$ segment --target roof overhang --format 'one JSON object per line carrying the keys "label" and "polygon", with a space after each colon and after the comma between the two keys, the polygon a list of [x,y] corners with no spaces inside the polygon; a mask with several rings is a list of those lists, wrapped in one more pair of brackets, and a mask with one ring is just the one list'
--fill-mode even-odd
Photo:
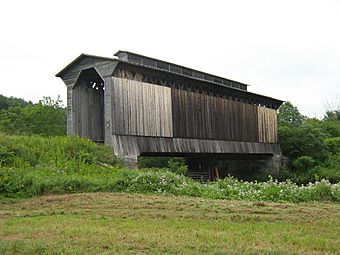
{"label": "roof overhang", "polygon": [[[93,64],[83,65],[83,69],[87,69],[93,67],[98,67],[96,70],[102,77],[109,75],[112,75],[115,69],[119,63],[147,69],[158,72],[166,74],[170,74],[175,76],[180,77],[194,81],[198,81],[212,86],[217,89],[219,88],[224,90],[228,90],[240,95],[260,98],[271,101],[278,107],[285,101],[247,91],[246,89],[242,89],[232,86],[228,86],[223,83],[226,82],[233,82],[248,86],[248,85],[238,82],[198,71],[178,65],[173,64],[169,62],[164,61],[125,51],[119,51],[114,55],[119,58],[112,58],[93,55],[83,53],[76,58],[65,67],[59,72],[55,76],[63,79],[66,74],[69,72],[74,74],[75,76],[72,81],[74,82],[77,78],[81,70],[76,68],[81,65],[81,61],[86,61],[90,59]],[[158,68],[157,63],[156,61],[156,66],[150,66],[146,65],[142,62],[135,61],[131,61],[131,56],[143,58],[148,60],[159,61],[159,63],[167,64],[169,66],[169,70]],[[176,67],[181,68],[181,72],[186,71],[190,71],[192,75],[188,75],[181,73],[171,71],[171,65]],[[107,62],[110,66],[109,71],[107,68],[101,69],[97,66],[100,64],[99,63]],[[195,72],[203,75],[203,78],[195,77]],[[102,72],[106,74],[104,76]],[[77,69],[75,71],[72,69]]]}
{"label": "roof overhang", "polygon": [[198,82],[202,84],[205,84],[209,86],[212,86],[213,89],[220,89],[224,91],[228,91],[235,95],[238,95],[242,97],[254,98],[261,99],[261,101],[272,102],[270,103],[276,106],[275,108],[278,108],[284,101],[278,99],[263,95],[255,93],[249,91],[236,88],[227,86],[222,86],[216,83],[200,79],[197,79],[193,77],[183,76],[164,70],[147,67],[142,65],[130,62],[129,61],[119,60],[118,65],[118,66],[122,64],[125,65],[131,66],[144,69],[148,69],[158,73],[162,73],[170,75],[180,76],[183,79],[187,79]]}
{"label": "roof overhang", "polygon": [[83,53],[80,55],[72,61],[60,71],[54,76],[59,77],[60,77],[71,68],[76,65],[79,61],[85,58],[94,58],[98,59],[107,60],[117,61],[117,59],[115,58],[111,58],[99,56],[93,55]]}

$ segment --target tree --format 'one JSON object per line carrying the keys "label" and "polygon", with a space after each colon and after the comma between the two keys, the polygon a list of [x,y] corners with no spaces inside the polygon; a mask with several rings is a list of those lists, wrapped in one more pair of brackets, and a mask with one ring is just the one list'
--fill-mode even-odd
{"label": "tree", "polygon": [[330,110],[326,111],[324,118],[325,121],[340,121],[340,110]]}
{"label": "tree", "polygon": [[66,109],[62,106],[60,98],[58,96],[57,100],[53,100],[49,97],[45,97],[36,104],[29,104],[24,107],[9,107],[8,110],[0,110],[0,131],[5,133],[16,134],[35,134],[47,136],[62,135],[66,135]]}
{"label": "tree", "polygon": [[22,120],[25,125],[26,132],[30,134],[36,134],[48,136],[59,135],[66,135],[66,110],[62,106],[61,101],[58,96],[58,100],[53,100],[49,97],[44,97],[43,100],[40,100],[39,103],[23,108],[22,115]]}
{"label": "tree", "polygon": [[340,121],[340,99],[337,97],[336,97],[332,100],[326,100],[324,104],[325,106],[325,114],[323,120],[326,121]]}
{"label": "tree", "polygon": [[2,95],[0,95],[0,110],[7,110],[11,107],[24,107],[30,104],[32,104],[32,102],[28,102],[23,99],[16,98],[14,97],[6,97]]}
{"label": "tree", "polygon": [[291,159],[295,159],[302,156],[308,156],[312,157],[318,161],[321,162],[326,159],[329,155],[328,147],[325,140],[329,135],[320,128],[307,123],[298,127],[292,127],[285,125],[279,126],[279,136],[281,148],[284,155],[290,157]]}
{"label": "tree", "polygon": [[290,126],[297,127],[303,124],[306,118],[306,117],[302,115],[299,111],[291,102],[287,101],[288,102],[283,103],[279,109],[278,112],[278,120],[279,124],[283,125],[287,125]]}

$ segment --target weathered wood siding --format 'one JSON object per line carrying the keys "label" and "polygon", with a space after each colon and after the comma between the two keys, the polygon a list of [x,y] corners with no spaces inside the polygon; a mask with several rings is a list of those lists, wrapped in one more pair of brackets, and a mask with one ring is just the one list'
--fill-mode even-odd
{"label": "weathered wood siding", "polygon": [[112,77],[112,114],[113,134],[128,135],[150,136],[167,137],[172,137],[173,133],[171,97],[171,89],[167,87],[131,80],[116,77]]}
{"label": "weathered wood siding", "polygon": [[72,114],[72,86],[67,86],[67,135],[75,135],[76,133],[75,129],[74,131],[74,126],[73,122],[74,120]]}
{"label": "weathered wood siding", "polygon": [[278,130],[277,115],[276,110],[268,108],[260,107],[258,107],[258,130],[259,142],[268,143],[276,143],[278,140],[277,134]]}
{"label": "weathered wood siding", "polygon": [[111,147],[112,147],[112,137],[111,139],[112,133],[112,95],[111,88],[112,90],[111,79],[112,81],[111,76],[106,76],[108,77],[104,77],[104,84],[105,88],[104,93],[104,122],[105,120],[104,127],[104,136],[105,144]]}
{"label": "weathered wood siding", "polygon": [[178,89],[122,78],[112,77],[112,85],[111,89],[112,99],[112,134],[163,137],[169,137],[212,140],[217,140],[251,142],[277,143],[277,123],[276,110],[201,93]]}
{"label": "weathered wood siding", "polygon": [[103,76],[101,77],[107,76],[112,74],[112,72],[117,64],[115,61],[111,60],[104,59],[100,59],[93,57],[88,57],[77,60],[77,64],[70,68],[66,73],[62,74],[62,76],[61,77],[66,85],[73,85],[75,82],[81,71],[90,68],[94,68]]}
{"label": "weathered wood siding", "polygon": [[184,90],[172,89],[172,101],[173,115],[174,137],[203,139],[237,141],[258,141],[258,115],[257,106],[236,101],[195,92],[191,92]]}
{"label": "weathered wood siding", "polygon": [[151,154],[164,153],[183,154],[210,153],[233,154],[280,154],[280,148],[278,144],[253,142],[244,142],[230,141],[214,140],[192,139],[158,137],[130,136],[112,135],[112,141],[113,149],[116,155],[134,155]]}
{"label": "weathered wood siding", "polygon": [[[144,63],[137,63],[92,56],[83,54],[74,61],[57,75],[62,78],[67,86],[67,122],[69,135],[77,135],[97,141],[103,141],[113,147],[116,155],[165,154],[220,153],[240,154],[244,153],[253,154],[280,154],[277,136],[277,119],[276,110],[282,102],[278,100],[232,88],[217,77],[209,75],[202,80],[197,72],[183,73],[187,68],[178,73],[169,66],[170,70],[165,69],[158,65],[154,66]],[[105,84],[105,89],[94,89],[88,84],[100,84],[101,88]]]}

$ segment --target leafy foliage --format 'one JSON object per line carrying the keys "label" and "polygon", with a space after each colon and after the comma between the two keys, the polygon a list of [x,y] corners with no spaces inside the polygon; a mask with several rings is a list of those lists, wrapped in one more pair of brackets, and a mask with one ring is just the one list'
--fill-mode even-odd
{"label": "leafy foliage", "polygon": [[12,107],[25,107],[29,105],[32,105],[32,102],[27,102],[23,99],[21,99],[13,97],[6,97],[2,95],[0,95],[0,110],[7,110]]}
{"label": "leafy foliage", "polygon": [[143,156],[145,157],[139,157],[138,160],[138,166],[141,168],[165,168],[172,172],[183,175],[187,173],[188,167],[186,164],[186,162],[185,158],[177,157],[147,157]]}
{"label": "leafy foliage", "polygon": [[37,134],[46,136],[61,135],[66,135],[66,109],[62,105],[60,99],[54,100],[48,97],[44,97],[38,104],[26,103],[28,104],[22,103],[22,105],[14,104],[10,105],[7,109],[3,108],[0,112],[0,132],[11,134]]}
{"label": "leafy foliage", "polygon": [[340,121],[340,109],[336,110],[327,110],[324,117],[324,120],[329,121]]}
{"label": "leafy foliage", "polygon": [[303,124],[306,117],[301,114],[300,114],[299,110],[290,102],[288,101],[284,103],[283,103],[279,109],[278,112],[278,120],[280,125],[287,125],[293,127],[297,127]]}
{"label": "leafy foliage", "polygon": [[336,137],[326,138],[324,141],[326,144],[330,153],[333,154],[340,154],[340,136]]}
{"label": "leafy foliage", "polygon": [[322,161],[328,156],[328,148],[324,138],[327,138],[327,134],[323,132],[323,130],[307,123],[306,124],[293,128],[285,125],[279,127],[279,138],[281,147],[283,154],[293,159],[303,156],[310,156],[317,160]]}
{"label": "leafy foliage", "polygon": [[188,165],[187,167],[186,162],[184,158],[171,158],[168,162],[167,168],[172,172],[177,174],[184,175],[186,174],[188,170]]}
{"label": "leafy foliage", "polygon": [[152,157],[142,156],[138,158],[138,166],[141,168],[163,168],[167,167],[168,163],[168,161],[172,158],[170,157]]}
{"label": "leafy foliage", "polygon": [[314,167],[316,162],[315,161],[312,157],[308,156],[302,156],[294,160],[292,164],[295,169],[296,170],[301,172],[303,171],[307,171],[313,168]]}
{"label": "leafy foliage", "polygon": [[[302,120],[295,106],[289,104],[284,106],[284,111],[280,108],[279,119],[281,118],[279,129],[279,138],[283,154],[292,160],[292,167],[282,170],[280,179],[290,179],[300,183],[307,183],[310,181],[316,181],[325,178],[333,182],[340,182],[340,167],[338,161],[340,154],[340,122],[338,118],[339,110],[328,110],[322,120],[311,118],[304,118],[304,122],[298,121],[292,121],[297,119]],[[287,106],[290,110],[286,111]],[[294,118],[288,116],[295,116]]]}

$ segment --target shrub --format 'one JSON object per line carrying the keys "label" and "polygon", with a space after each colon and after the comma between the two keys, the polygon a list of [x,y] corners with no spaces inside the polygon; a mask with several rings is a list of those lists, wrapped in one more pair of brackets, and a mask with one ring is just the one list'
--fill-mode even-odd
{"label": "shrub", "polygon": [[287,126],[283,126],[279,127],[279,136],[281,148],[284,155],[290,157],[291,159],[295,159],[302,156],[309,156],[318,162],[324,161],[329,155],[328,147],[324,140],[327,136],[327,134],[323,132],[323,130],[308,123],[301,126],[293,128]]}
{"label": "shrub", "polygon": [[335,154],[340,153],[340,136],[338,137],[336,137],[326,138],[324,141],[328,147],[329,151],[333,154]]}
{"label": "shrub", "polygon": [[331,156],[320,166],[318,166],[313,169],[312,168],[312,173],[313,173],[322,179],[326,179],[333,183],[335,183],[340,182],[340,152],[336,154]]}
{"label": "shrub", "polygon": [[314,166],[315,166],[315,161],[312,157],[308,156],[301,156],[294,160],[292,164],[295,170],[302,172],[305,172],[309,170]]}

